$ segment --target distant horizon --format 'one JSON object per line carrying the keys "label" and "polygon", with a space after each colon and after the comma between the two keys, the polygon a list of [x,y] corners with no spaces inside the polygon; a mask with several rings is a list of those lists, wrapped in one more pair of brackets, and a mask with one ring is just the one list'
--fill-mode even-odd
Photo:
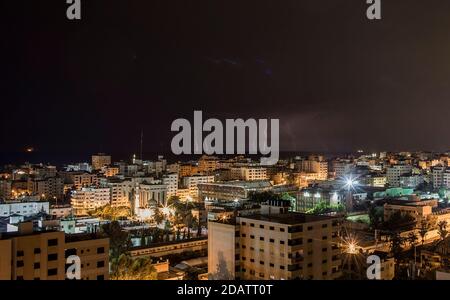
{"label": "distant horizon", "polygon": [[[130,153],[101,151],[86,153],[71,153],[73,152],[64,153],[42,152],[36,151],[29,153],[24,151],[20,151],[7,153],[0,152],[0,168],[9,165],[18,165],[26,163],[37,164],[41,163],[55,165],[59,167],[72,164],[81,163],[91,163],[91,156],[100,153],[111,156],[112,162],[131,161],[134,154],[136,154],[137,159],[140,159],[138,153]],[[391,151],[365,151],[361,153],[356,150],[354,151],[342,151],[338,152],[334,151],[280,151],[280,159],[292,158],[295,156],[322,155],[329,158],[377,153],[378,154],[382,152],[391,153],[397,153],[406,152],[417,153],[444,154],[450,151],[413,150]],[[188,162],[197,159],[206,154],[194,155],[176,155],[169,151],[162,151],[158,152],[154,151],[143,151],[143,160],[148,161],[152,161],[157,160],[158,155],[162,155],[169,163],[182,162]],[[231,158],[233,157],[242,156],[255,159],[262,155],[241,154],[218,154],[213,156]]]}

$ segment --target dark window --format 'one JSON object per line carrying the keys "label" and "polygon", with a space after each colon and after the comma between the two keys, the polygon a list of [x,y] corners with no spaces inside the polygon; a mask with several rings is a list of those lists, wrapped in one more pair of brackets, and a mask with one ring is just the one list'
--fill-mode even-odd
{"label": "dark window", "polygon": [[246,249],[246,245],[242,245],[242,249]]}
{"label": "dark window", "polygon": [[260,229],[264,229],[264,225],[260,225],[259,227]]}
{"label": "dark window", "polygon": [[48,276],[53,276],[58,274],[58,269],[56,268],[52,268],[54,269],[49,269],[48,272]]}
{"label": "dark window", "polygon": [[23,276],[17,276],[16,279],[19,280],[24,280]]}
{"label": "dark window", "polygon": [[24,251],[20,250],[21,251],[17,251],[17,257],[21,257],[24,256]]}
{"label": "dark window", "polygon": [[308,265],[308,267],[312,267],[313,264],[312,263],[308,263],[307,267]]}
{"label": "dark window", "polygon": [[285,229],[284,228],[280,228],[280,232],[285,232]]}
{"label": "dark window", "polygon": [[327,228],[328,224],[322,224],[322,228]]}
{"label": "dark window", "polygon": [[48,242],[48,246],[57,246],[58,244],[58,239],[49,239]]}
{"label": "dark window", "polygon": [[324,264],[327,263],[327,259],[325,259],[321,262]]}
{"label": "dark window", "polygon": [[327,248],[322,248],[322,252],[326,252],[327,250]]}
{"label": "dark window", "polygon": [[275,242],[274,239],[270,239],[270,241],[269,239],[270,243],[274,243]]}
{"label": "dark window", "polygon": [[240,259],[240,254],[235,254],[235,261],[239,261]]}
{"label": "dark window", "polygon": [[97,268],[101,268],[105,266],[105,265],[104,261],[98,261],[97,264]]}
{"label": "dark window", "polygon": [[285,266],[281,265],[280,264],[280,269],[283,270],[285,269]]}
{"label": "dark window", "polygon": [[70,256],[78,254],[77,253],[77,249],[73,248],[69,249],[68,248],[65,252],[65,256],[66,258]]}
{"label": "dark window", "polygon": [[327,238],[327,236],[323,236],[322,239],[322,240],[326,240]]}
{"label": "dark window", "polygon": [[272,226],[269,227],[270,230],[274,230],[275,228]]}
{"label": "dark window", "polygon": [[254,259],[250,259],[250,262],[254,262]]}
{"label": "dark window", "polygon": [[240,258],[244,261],[246,260],[246,257],[244,257]]}
{"label": "dark window", "polygon": [[101,254],[105,253],[105,248],[104,247],[100,247],[98,248],[97,249],[97,254]]}
{"label": "dark window", "polygon": [[254,227],[256,225],[254,223],[250,223],[250,227]]}
{"label": "dark window", "polygon": [[250,238],[253,239],[256,237],[254,235],[250,235]]}
{"label": "dark window", "polygon": [[273,269],[274,265],[273,263],[272,263],[270,263],[270,267],[272,267]]}
{"label": "dark window", "polygon": [[17,261],[16,264],[17,267],[23,267],[24,266],[24,262],[22,261]]}
{"label": "dark window", "polygon": [[325,272],[322,273],[323,276],[326,276],[327,274],[326,270]]}
{"label": "dark window", "polygon": [[308,243],[312,243],[314,241],[312,239],[308,239]]}
{"label": "dark window", "polygon": [[285,241],[280,240],[280,244],[285,244]]}
{"label": "dark window", "polygon": [[260,241],[264,241],[264,237],[260,237]]}
{"label": "dark window", "polygon": [[310,226],[306,229],[309,231],[313,230],[313,226]]}
{"label": "dark window", "polygon": [[48,254],[48,261],[54,261],[58,259],[58,254]]}
{"label": "dark window", "polygon": [[246,225],[246,222],[242,222],[241,225],[244,226]]}
{"label": "dark window", "polygon": [[302,238],[299,238],[295,239],[289,239],[288,241],[288,245],[293,246],[297,245],[301,245],[303,244],[303,240]]}
{"label": "dark window", "polygon": [[36,263],[34,263],[34,269],[40,269],[40,263],[38,262]]}
{"label": "dark window", "polygon": [[104,280],[104,275],[98,275],[97,278],[97,280]]}
{"label": "dark window", "polygon": [[35,248],[34,250],[34,254],[40,254],[41,253],[41,249],[39,248]]}
{"label": "dark window", "polygon": [[246,233],[245,235],[243,232],[242,237],[246,237]]}
{"label": "dark window", "polygon": [[263,265],[264,265],[264,261],[260,261],[260,264]]}

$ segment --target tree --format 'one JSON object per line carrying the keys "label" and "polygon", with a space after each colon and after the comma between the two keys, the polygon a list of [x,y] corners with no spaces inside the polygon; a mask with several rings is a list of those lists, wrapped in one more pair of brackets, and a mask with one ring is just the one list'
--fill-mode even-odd
{"label": "tree", "polygon": [[369,207],[368,212],[369,219],[371,228],[376,229],[377,229],[380,227],[382,218],[382,215],[380,215],[380,210],[376,208],[378,207],[374,205],[373,205]]}
{"label": "tree", "polygon": [[131,216],[131,211],[129,207],[112,207],[110,204],[103,206],[96,209],[88,212],[89,215],[92,216],[107,220],[111,220],[115,221],[116,220],[125,219]]}
{"label": "tree", "polygon": [[113,221],[113,222],[106,224],[102,226],[102,233],[107,236],[110,240],[110,246],[111,258],[119,258],[120,255],[125,253],[131,246],[131,241],[128,232],[122,230],[121,226],[117,221]]}
{"label": "tree", "polygon": [[418,240],[418,239],[417,235],[413,232],[410,232],[408,235],[407,240],[411,247],[415,246]]}
{"label": "tree", "polygon": [[402,252],[403,248],[402,248],[405,242],[405,240],[404,238],[400,236],[399,232],[395,231],[391,232],[390,233],[390,250],[396,258],[397,258],[400,253]]}
{"label": "tree", "polygon": [[437,224],[438,226],[438,231],[440,238],[442,241],[447,237],[448,233],[447,226],[447,222],[445,221],[441,221]]}
{"label": "tree", "polygon": [[113,271],[111,275],[111,280],[157,280],[157,272],[152,262],[151,258],[147,257],[140,257],[133,259],[127,254],[121,254],[120,257],[112,261],[112,267]]}
{"label": "tree", "polygon": [[153,218],[154,222],[158,225],[164,222],[165,218],[166,219],[163,213],[162,213],[160,208],[156,207],[154,207],[153,210]]}
{"label": "tree", "polygon": [[421,237],[421,242],[422,246],[424,245],[424,241],[427,233],[428,233],[429,229],[429,224],[426,220],[422,220],[420,224],[419,230],[419,234]]}

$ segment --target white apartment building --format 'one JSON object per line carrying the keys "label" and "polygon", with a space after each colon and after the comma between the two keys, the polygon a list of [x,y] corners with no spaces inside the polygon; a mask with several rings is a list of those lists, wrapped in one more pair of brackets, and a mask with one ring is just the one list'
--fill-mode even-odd
{"label": "white apartment building", "polygon": [[83,188],[80,190],[73,191],[71,197],[71,204],[73,208],[73,211],[76,216],[86,215],[88,211],[110,204],[110,198],[111,200],[110,192],[110,188],[103,188],[89,187],[87,188]]}
{"label": "white apartment building", "polygon": [[412,169],[411,165],[404,164],[406,165],[396,164],[398,165],[393,165],[389,167],[388,166],[386,170],[387,184],[391,187],[400,187],[400,177],[403,175],[411,173]]}
{"label": "white apartment building", "polygon": [[175,196],[177,195],[178,185],[178,173],[171,173],[163,176],[162,180],[162,184],[167,185],[167,197],[168,199],[173,196]]}
{"label": "white apartment building", "polygon": [[354,169],[354,164],[349,161],[334,161],[333,163],[333,167],[335,175],[335,178],[342,178],[346,176],[347,175],[352,173]]}
{"label": "white apartment building", "polygon": [[40,212],[44,212],[49,214],[49,202],[43,202],[37,201],[39,202],[20,202],[12,203],[0,204],[0,217],[9,217],[15,214],[23,216],[31,216],[39,213]]}
{"label": "white apartment building", "polygon": [[111,206],[114,207],[130,207],[130,196],[132,192],[133,188],[133,183],[130,181],[122,180],[119,180],[115,181],[110,181],[105,185],[110,188],[111,200]]}
{"label": "white apartment building", "polygon": [[432,172],[433,187],[436,189],[443,187],[445,188],[449,188],[450,186],[450,169],[442,165],[438,165],[438,166],[433,167]]}
{"label": "white apartment building", "polygon": [[214,182],[214,176],[195,175],[193,176],[184,177],[183,180],[183,185],[187,188],[189,189],[190,195],[193,199],[198,199],[199,194],[198,185],[200,183],[209,183]]}
{"label": "white apartment building", "polygon": [[422,175],[410,175],[406,176],[400,176],[400,187],[405,188],[415,188],[424,182],[424,179]]}
{"label": "white apartment building", "polygon": [[317,180],[326,180],[328,177],[328,163],[327,161],[319,160],[303,160],[299,162],[297,162],[297,169],[298,169],[303,172],[312,173],[316,173],[317,175]]}
{"label": "white apartment building", "polygon": [[241,179],[247,181],[262,180],[266,180],[267,178],[267,170],[266,168],[256,167],[245,167],[241,168]]}

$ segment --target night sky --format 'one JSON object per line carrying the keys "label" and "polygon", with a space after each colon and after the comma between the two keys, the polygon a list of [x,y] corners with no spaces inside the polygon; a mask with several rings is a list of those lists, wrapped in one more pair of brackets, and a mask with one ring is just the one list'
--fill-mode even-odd
{"label": "night sky", "polygon": [[141,127],[145,134],[144,151],[169,151],[171,138],[170,123],[178,117],[193,118],[194,109],[202,110],[207,117],[230,118],[280,118],[281,151],[352,151],[360,148],[368,150],[445,150],[449,149],[450,75],[450,0],[382,0],[382,21],[367,21],[365,0],[215,1],[82,0],[82,21],[67,21],[65,0],[26,1],[15,0],[0,2],[0,73],[1,125],[0,151],[4,156],[31,146],[42,152],[62,153],[123,152],[132,153],[138,150]]}

